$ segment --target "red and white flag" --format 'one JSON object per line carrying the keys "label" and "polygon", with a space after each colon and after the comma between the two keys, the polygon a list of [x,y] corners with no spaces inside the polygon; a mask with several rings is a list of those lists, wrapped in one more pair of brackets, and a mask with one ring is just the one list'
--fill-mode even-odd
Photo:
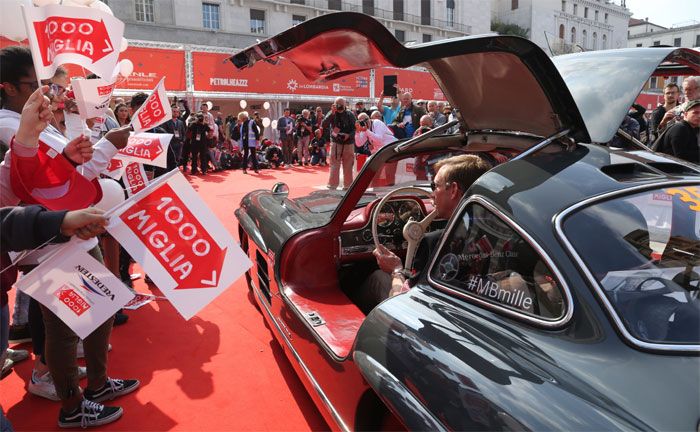
{"label": "red and white flag", "polygon": [[128,163],[116,157],[115,157],[110,160],[109,166],[108,164],[107,168],[102,173],[116,180],[121,178],[127,164]]}
{"label": "red and white flag", "polygon": [[133,116],[131,122],[134,132],[138,133],[156,127],[172,118],[172,110],[166,92],[164,85],[164,81],[165,77],[163,77],[145,102]]}
{"label": "red and white flag", "polygon": [[146,188],[148,184],[148,180],[142,163],[132,162],[126,165],[124,171],[122,178],[124,182],[128,196],[132,196]]}
{"label": "red and white flag", "polygon": [[81,338],[85,338],[132,299],[135,295],[101,263],[87,253],[80,244],[72,242],[62,248],[16,283],[17,289],[29,295],[52,311]]}
{"label": "red and white flag", "polygon": [[221,293],[253,265],[223,225],[206,205],[182,174],[176,169],[150,182],[147,188],[126,200],[123,204],[108,213],[110,220],[107,230],[129,253],[140,265],[184,318],[189,319]]}
{"label": "red and white flag", "polygon": [[143,163],[164,168],[167,167],[167,153],[170,142],[173,136],[172,134],[161,134],[141,132],[142,133],[132,133],[129,138],[126,146],[118,151],[117,156],[125,161]]}
{"label": "red and white flag", "polygon": [[100,117],[104,115],[109,108],[112,93],[116,85],[116,81],[109,82],[108,80],[100,79],[72,79],[71,86],[75,94],[75,98],[81,118],[86,119]]}
{"label": "red and white flag", "polygon": [[42,7],[23,7],[24,18],[28,29],[28,36],[38,79],[52,79],[57,67],[67,62],[82,66],[103,78],[110,78],[117,63],[120,51],[120,46],[124,31],[124,23],[111,15],[94,8],[65,6],[61,5],[50,5]]}

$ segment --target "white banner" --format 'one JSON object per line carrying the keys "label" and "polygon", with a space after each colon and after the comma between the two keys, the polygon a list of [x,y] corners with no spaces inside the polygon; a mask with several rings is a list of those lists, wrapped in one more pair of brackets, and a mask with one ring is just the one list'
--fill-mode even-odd
{"label": "white banner", "polygon": [[97,79],[74,79],[71,80],[72,88],[75,94],[75,98],[81,118],[85,119],[101,117],[111,108],[109,106],[113,90],[116,85],[115,81],[110,82],[101,78]]}
{"label": "white banner", "polygon": [[167,167],[167,153],[170,142],[173,136],[172,134],[152,133],[140,132],[142,133],[132,133],[129,138],[126,146],[119,150],[117,154],[119,158],[128,162],[134,162],[157,166],[164,168]]}
{"label": "white banner", "polygon": [[148,98],[132,117],[131,125],[133,126],[133,130],[137,133],[154,128],[167,121],[172,119],[172,110],[169,102],[164,84],[165,77],[163,77],[156,86]]}
{"label": "white banner", "polygon": [[37,77],[41,79],[52,79],[57,67],[66,63],[73,63],[84,67],[101,77],[109,78],[117,63],[124,30],[124,23],[110,14],[94,8],[57,5],[50,5],[42,7],[22,7]]}
{"label": "white banner", "polygon": [[126,165],[122,178],[125,185],[128,196],[130,197],[146,188],[148,184],[148,179],[142,163],[132,162]]}
{"label": "white banner", "polygon": [[15,284],[16,288],[34,298],[53,312],[81,338],[85,338],[133,298],[134,294],[112,273],[77,244],[69,244],[46,260]]}
{"label": "white banner", "polygon": [[110,221],[107,230],[134,258],[183,317],[189,319],[219,295],[253,265],[223,225],[203,201],[182,174],[176,169],[150,182],[148,187],[127,200],[111,212]]}
{"label": "white banner", "polygon": [[122,175],[128,162],[125,161],[117,157],[115,157],[110,160],[109,164],[102,173],[116,180],[122,177]]}

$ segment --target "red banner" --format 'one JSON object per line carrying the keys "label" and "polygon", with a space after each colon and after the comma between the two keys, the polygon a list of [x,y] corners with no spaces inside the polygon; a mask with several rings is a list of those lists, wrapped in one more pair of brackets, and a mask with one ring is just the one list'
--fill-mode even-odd
{"label": "red banner", "polygon": [[305,78],[293,63],[283,60],[276,65],[265,62],[259,62],[251,68],[239,70],[226,60],[231,55],[214,53],[192,52],[195,91],[210,91],[252,93],[267,93],[350,97],[359,98],[369,98],[369,72],[363,72],[349,75],[340,79],[322,83],[316,83]]}
{"label": "red banner", "polygon": [[150,90],[154,88],[162,77],[165,77],[165,87],[170,91],[186,91],[185,68],[185,51],[134,47],[130,47],[120,55],[120,59],[127,59],[131,60],[134,66],[133,73],[124,81],[117,82],[117,88],[122,89],[145,90]]}
{"label": "red banner", "polygon": [[397,75],[397,82],[400,92],[410,92],[414,100],[418,99],[443,101],[446,100],[445,96],[430,72],[409,70],[393,69],[376,69],[375,80],[375,89],[378,96],[383,88],[384,75]]}

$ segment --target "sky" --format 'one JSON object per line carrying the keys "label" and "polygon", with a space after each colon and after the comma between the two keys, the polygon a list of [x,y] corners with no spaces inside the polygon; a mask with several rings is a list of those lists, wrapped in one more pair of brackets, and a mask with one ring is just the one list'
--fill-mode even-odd
{"label": "sky", "polygon": [[[700,24],[700,0],[626,0],[626,7],[633,13],[632,18],[643,19],[648,17],[650,22],[666,27],[670,27],[680,23],[684,23],[688,25],[694,20]],[[620,0],[615,0],[615,4],[620,4]]]}

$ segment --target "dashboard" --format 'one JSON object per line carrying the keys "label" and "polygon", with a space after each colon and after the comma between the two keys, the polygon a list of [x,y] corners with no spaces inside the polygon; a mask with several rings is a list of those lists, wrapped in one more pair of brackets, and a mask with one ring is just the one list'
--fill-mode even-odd
{"label": "dashboard", "polygon": [[393,251],[400,251],[408,247],[402,233],[404,225],[412,218],[416,221],[422,220],[426,214],[424,207],[420,201],[416,199],[397,198],[389,201],[381,209],[377,209],[376,202],[372,207],[366,217],[367,222],[359,229],[343,231],[340,236],[341,248],[341,256],[346,257],[354,257],[372,252],[375,248],[371,226],[371,222],[375,212],[379,211],[377,228],[380,243]]}

